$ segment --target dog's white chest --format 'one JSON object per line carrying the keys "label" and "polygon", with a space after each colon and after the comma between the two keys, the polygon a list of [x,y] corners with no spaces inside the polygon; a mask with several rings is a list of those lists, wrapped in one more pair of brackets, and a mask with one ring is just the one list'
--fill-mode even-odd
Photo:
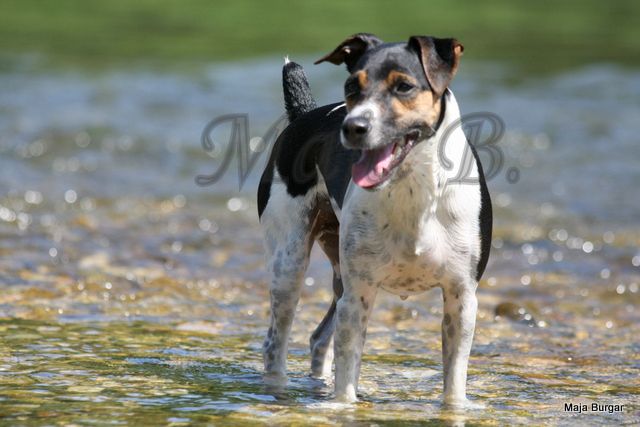
{"label": "dog's white chest", "polygon": [[420,293],[432,288],[445,286],[445,281],[449,281],[449,263],[457,258],[451,245],[449,233],[454,225],[445,223],[442,219],[448,219],[448,215],[438,215],[436,202],[432,200],[416,203],[415,198],[405,197],[405,192],[409,195],[409,188],[395,188],[393,193],[394,198],[387,201],[378,197],[354,197],[353,203],[348,203],[345,210],[345,223],[341,230],[341,239],[344,239],[343,250],[348,270],[355,272],[356,276],[370,281],[392,293],[404,296]]}
{"label": "dog's white chest", "polygon": [[431,217],[418,224],[412,229],[405,229],[395,230],[391,228],[388,233],[381,233],[382,238],[386,241],[385,245],[389,254],[389,262],[376,269],[376,278],[381,287],[392,293],[403,296],[415,294],[428,290],[434,287],[442,287],[447,275],[446,261],[449,250],[442,225],[435,218]]}

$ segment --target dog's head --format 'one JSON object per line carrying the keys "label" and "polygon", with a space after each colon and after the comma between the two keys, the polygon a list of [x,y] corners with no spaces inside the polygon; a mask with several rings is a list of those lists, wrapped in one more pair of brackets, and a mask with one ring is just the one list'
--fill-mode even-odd
{"label": "dog's head", "polygon": [[345,63],[350,74],[344,85],[346,105],[348,113],[342,125],[341,139],[344,147],[362,150],[361,158],[352,166],[352,180],[361,187],[369,189],[379,188],[393,176],[396,169],[415,145],[435,134],[442,107],[442,97],[457,69],[463,46],[453,38],[444,39],[425,36],[413,36],[405,43],[384,43],[374,35],[361,33],[348,38],[333,51],[315,62],[328,61],[335,64]]}

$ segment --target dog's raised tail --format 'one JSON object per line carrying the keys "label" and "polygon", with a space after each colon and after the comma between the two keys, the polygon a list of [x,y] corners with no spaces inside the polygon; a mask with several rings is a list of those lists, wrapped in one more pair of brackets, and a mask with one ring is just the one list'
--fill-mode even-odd
{"label": "dog's raised tail", "polygon": [[289,122],[293,122],[298,117],[316,108],[317,104],[312,95],[307,78],[302,66],[285,58],[285,62],[282,73],[283,79],[283,90],[285,107]]}

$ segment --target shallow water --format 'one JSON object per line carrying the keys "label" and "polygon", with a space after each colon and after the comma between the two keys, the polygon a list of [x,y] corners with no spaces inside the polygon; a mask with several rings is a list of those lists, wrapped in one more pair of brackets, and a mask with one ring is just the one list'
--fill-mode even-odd
{"label": "shallow water", "polygon": [[[283,391],[262,386],[260,348],[268,317],[268,296],[254,196],[260,164],[240,190],[234,167],[213,187],[196,186],[194,176],[213,172],[219,162],[200,148],[199,135],[207,122],[222,113],[249,113],[252,136],[260,135],[282,113],[278,61],[256,60],[201,69],[185,75],[145,70],[111,71],[96,75],[62,72],[48,74],[24,64],[0,73],[0,351],[0,415],[8,425],[53,424],[165,424],[267,422],[327,424],[395,420],[451,424],[600,424],[639,423],[640,232],[637,227],[640,198],[635,184],[640,181],[637,106],[640,95],[640,72],[608,66],[594,66],[543,79],[516,80],[512,70],[491,64],[466,64],[453,87],[463,112],[491,111],[503,118],[507,132],[499,144],[505,155],[505,167],[490,183],[496,213],[493,254],[479,290],[479,317],[470,366],[469,396],[487,408],[464,412],[451,412],[440,406],[440,290],[403,300],[381,293],[370,325],[362,376],[362,403],[347,408],[330,404],[331,385],[308,379],[308,337],[330,303],[329,266],[315,250],[292,337],[290,361],[291,385]],[[312,66],[303,58],[319,102],[339,100],[343,70]],[[626,405],[623,413],[564,413],[564,403],[581,401]],[[508,167],[517,168],[521,178],[513,184],[504,177]]]}

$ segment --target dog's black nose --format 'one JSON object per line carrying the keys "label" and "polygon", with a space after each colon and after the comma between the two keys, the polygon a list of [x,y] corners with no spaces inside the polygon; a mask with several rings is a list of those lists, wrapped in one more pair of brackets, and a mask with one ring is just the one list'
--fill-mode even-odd
{"label": "dog's black nose", "polygon": [[370,127],[369,120],[363,117],[352,117],[345,120],[342,125],[342,131],[345,138],[351,140],[355,140],[361,138],[369,131]]}

